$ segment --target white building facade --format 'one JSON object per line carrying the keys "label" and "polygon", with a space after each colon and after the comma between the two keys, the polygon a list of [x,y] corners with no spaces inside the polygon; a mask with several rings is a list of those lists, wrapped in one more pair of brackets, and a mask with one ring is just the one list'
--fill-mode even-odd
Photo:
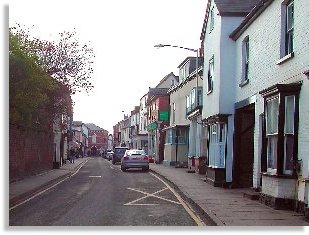
{"label": "white building facade", "polygon": [[[235,129],[235,135],[238,139],[238,145],[248,145],[248,141],[243,140],[250,137],[252,146],[253,162],[253,175],[252,180],[254,188],[261,188],[261,200],[273,207],[278,208],[302,210],[308,206],[308,200],[309,122],[309,82],[308,78],[309,62],[309,36],[307,30],[309,23],[309,2],[305,0],[292,0],[288,1],[278,0],[268,0],[262,5],[257,6],[246,18],[242,24],[230,36],[236,41],[236,53],[235,96],[236,120],[239,124],[243,117],[253,125],[250,136],[243,136],[240,124]],[[240,150],[235,152],[238,164],[246,160]]]}
{"label": "white building facade", "polygon": [[243,1],[233,4],[218,0],[209,0],[208,3],[201,36],[202,45],[204,49],[203,86],[203,105],[202,120],[207,129],[206,134],[208,138],[208,154],[206,162],[207,166],[206,177],[206,181],[212,185],[225,187],[232,184],[233,160],[233,143],[235,91],[234,87],[235,79],[235,43],[228,37],[240,24],[244,18],[251,10],[257,1]]}

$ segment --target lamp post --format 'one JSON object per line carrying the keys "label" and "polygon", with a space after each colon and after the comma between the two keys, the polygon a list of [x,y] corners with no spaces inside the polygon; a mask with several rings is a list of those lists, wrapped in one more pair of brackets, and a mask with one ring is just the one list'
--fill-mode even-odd
{"label": "lamp post", "polygon": [[[196,49],[193,49],[185,47],[175,45],[165,44],[158,44],[154,46],[154,47],[158,49],[160,48],[167,47],[171,47],[178,48],[194,52],[196,53],[196,89],[195,98],[195,102],[196,108],[198,105],[198,77],[199,79],[198,72],[198,62],[199,58],[198,51],[200,50]],[[178,128],[176,128],[176,163],[177,165],[178,144],[179,132]]]}
{"label": "lamp post", "polygon": [[185,47],[175,45],[165,44],[158,44],[154,46],[154,47],[158,49],[160,48],[167,47],[171,47],[178,48],[194,52],[196,53],[196,93],[195,95],[196,107],[198,103],[198,94],[197,96],[198,92],[198,61],[199,57],[198,53],[198,49],[193,49]]}

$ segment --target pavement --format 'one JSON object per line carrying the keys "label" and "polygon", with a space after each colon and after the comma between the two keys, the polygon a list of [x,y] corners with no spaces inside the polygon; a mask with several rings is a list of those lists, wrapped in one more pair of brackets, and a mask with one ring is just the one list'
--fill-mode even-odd
{"label": "pavement", "polygon": [[[222,226],[309,226],[309,222],[306,222],[303,214],[288,210],[276,210],[265,205],[256,200],[252,200],[243,196],[251,189],[226,189],[213,186],[203,181],[203,176],[196,173],[188,173],[186,168],[178,168],[166,166],[162,164],[150,164],[150,170],[163,178],[171,184],[181,196],[191,204],[192,209],[196,211],[200,216],[204,216],[209,225]],[[14,182],[9,184],[9,205],[10,209],[27,199],[38,193],[47,189],[47,188],[59,183],[72,175],[91,158],[76,158],[74,164],[68,163],[64,164],[60,169],[54,169],[35,176],[28,177],[22,180]]]}

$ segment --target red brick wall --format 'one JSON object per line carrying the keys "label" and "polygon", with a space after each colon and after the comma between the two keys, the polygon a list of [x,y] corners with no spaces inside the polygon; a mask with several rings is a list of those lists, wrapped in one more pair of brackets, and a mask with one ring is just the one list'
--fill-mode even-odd
{"label": "red brick wall", "polygon": [[169,96],[161,96],[163,97],[159,97],[159,101],[158,101],[159,103],[157,104],[159,108],[159,110],[170,110]]}
{"label": "red brick wall", "polygon": [[45,131],[38,131],[34,129],[27,129],[10,124],[9,135],[9,178],[10,182],[18,180],[23,178],[27,176],[34,175],[53,168],[53,133]]}
{"label": "red brick wall", "polygon": [[[96,146],[97,148],[104,147],[102,148],[107,149],[108,141],[107,143],[108,137],[108,132],[106,131],[96,131],[90,130],[89,133],[88,143],[88,147],[91,148],[92,146]],[[95,133],[96,135],[96,143],[92,143],[92,138],[91,136]]]}

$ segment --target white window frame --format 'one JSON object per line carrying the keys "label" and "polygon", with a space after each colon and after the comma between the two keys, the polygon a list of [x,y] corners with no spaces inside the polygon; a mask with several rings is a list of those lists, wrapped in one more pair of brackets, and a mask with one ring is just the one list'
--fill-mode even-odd
{"label": "white window frame", "polygon": [[[275,96],[268,99],[267,98],[266,105],[266,111],[265,109],[266,117],[266,128],[267,150],[267,172],[271,174],[276,174],[277,172],[277,167],[278,155],[277,157],[278,132],[279,126],[278,128],[279,114],[279,96]],[[277,103],[275,108],[274,102],[278,102]],[[272,107],[268,107],[272,104]]]}
{"label": "white window frame", "polygon": [[176,111],[176,103],[172,103],[172,123],[174,124],[175,123]]}
{"label": "white window frame", "polygon": [[186,80],[189,75],[189,61],[187,61],[180,69],[179,73],[179,77],[180,81],[182,81]]}
{"label": "white window frame", "polygon": [[[294,28],[294,0],[286,0],[282,2],[281,9],[281,30],[280,51],[280,57],[281,59],[276,64],[280,64],[290,58],[293,57],[294,47],[294,38],[293,40]],[[289,23],[290,21],[289,16],[292,16],[291,23],[290,25]],[[292,14],[289,14],[290,10],[292,10]],[[288,41],[291,40],[290,42]]]}
{"label": "white window frame", "polygon": [[214,55],[209,61],[208,74],[207,79],[208,77],[207,88],[207,92],[209,93],[213,91],[214,81]]}
{"label": "white window frame", "polygon": [[249,51],[250,49],[249,36],[246,36],[243,41],[242,44],[242,69],[241,84],[239,85],[243,85],[246,84],[249,80],[248,76],[249,74],[249,55],[250,55]]}
{"label": "white window frame", "polygon": [[[293,149],[294,147],[295,126],[294,125],[295,113],[296,99],[295,95],[291,95],[289,96],[285,96],[285,114],[284,133],[284,153],[283,172],[285,174],[292,175],[293,173],[293,167],[287,170],[287,157],[288,159],[287,152],[287,139],[291,136],[293,140],[292,153],[294,153]],[[288,110],[287,101],[289,98],[293,98],[293,105],[292,110]],[[288,120],[292,123],[289,124],[293,127],[291,128],[287,128],[288,125],[289,127]],[[292,155],[292,160],[294,159]],[[292,166],[293,166],[293,162],[292,162]],[[288,119],[290,118],[291,120]]]}
{"label": "white window frame", "polygon": [[213,6],[210,12],[210,34],[212,30],[213,30],[214,26],[214,8]]}
{"label": "white window frame", "polygon": [[95,144],[96,144],[96,136],[95,132],[92,136],[92,143]]}

